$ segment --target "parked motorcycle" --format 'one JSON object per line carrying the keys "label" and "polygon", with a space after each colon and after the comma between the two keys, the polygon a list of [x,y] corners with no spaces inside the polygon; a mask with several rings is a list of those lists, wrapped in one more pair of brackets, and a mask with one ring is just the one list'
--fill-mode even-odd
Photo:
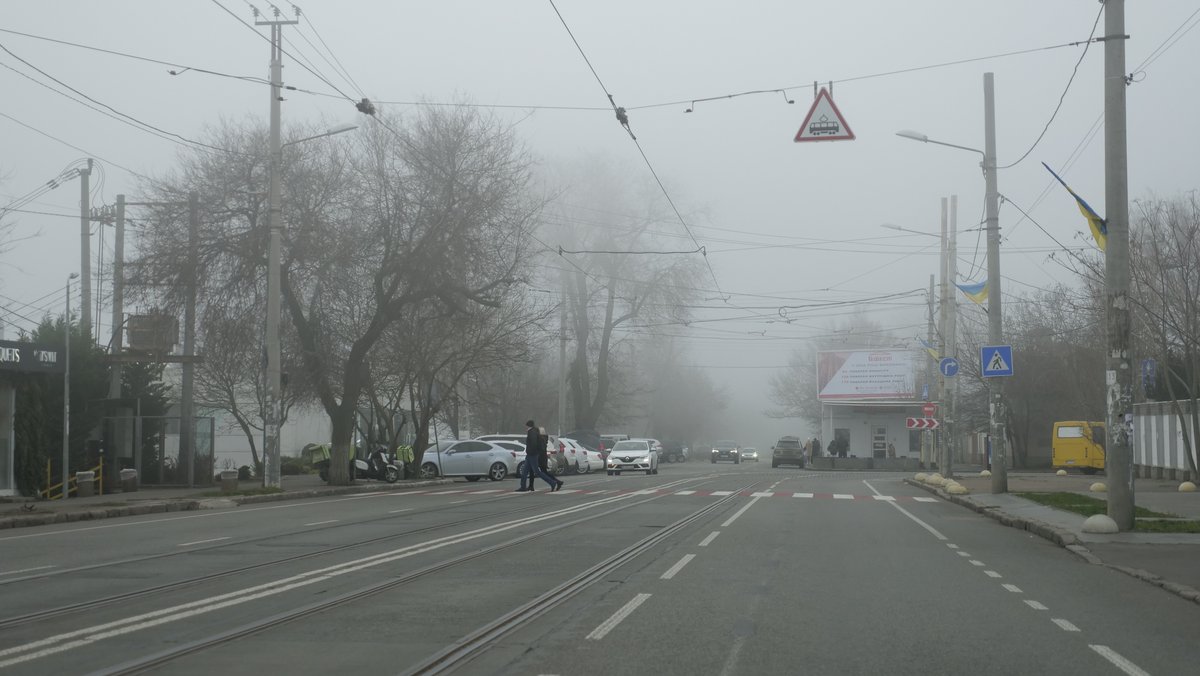
{"label": "parked motorcycle", "polygon": [[[401,472],[399,462],[382,447],[378,447],[365,460],[356,457],[351,459],[349,468],[352,478],[381,480],[394,484],[400,478]],[[316,462],[313,466],[318,469],[320,479],[329,482],[329,465],[330,461],[327,459]]]}

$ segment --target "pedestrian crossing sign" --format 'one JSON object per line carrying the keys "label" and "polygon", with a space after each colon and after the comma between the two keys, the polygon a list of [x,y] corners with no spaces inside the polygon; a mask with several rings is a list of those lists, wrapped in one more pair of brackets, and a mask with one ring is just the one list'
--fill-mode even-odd
{"label": "pedestrian crossing sign", "polygon": [[981,364],[983,377],[993,377],[1012,376],[1014,372],[1013,363],[1012,347],[1008,345],[981,347]]}

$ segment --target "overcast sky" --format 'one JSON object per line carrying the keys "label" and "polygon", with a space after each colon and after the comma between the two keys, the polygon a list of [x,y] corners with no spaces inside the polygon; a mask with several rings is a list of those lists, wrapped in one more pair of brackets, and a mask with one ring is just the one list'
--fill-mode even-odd
{"label": "overcast sky", "polygon": [[[743,2],[691,0],[556,0],[556,5],[616,103],[628,109],[632,130],[707,251],[722,290],[743,306],[862,298],[925,287],[938,266],[938,240],[881,228],[882,223],[937,232],[941,196],[959,195],[960,275],[982,280],[983,244],[972,230],[982,216],[984,183],[976,154],[897,138],[895,131],[910,128],[958,145],[983,148],[983,72],[995,72],[999,164],[1021,158],[1046,126],[1084,48],[1064,44],[1086,40],[1102,6],[1094,0]],[[290,93],[283,105],[284,124],[365,123],[346,99],[295,61],[303,56],[339,90],[402,114],[416,101],[472,101],[515,120],[531,150],[546,162],[597,152],[651,181],[637,150],[608,107],[606,96],[549,2],[535,0],[303,1],[301,25],[286,28],[285,84],[323,94]],[[27,194],[82,156],[97,158],[92,205],[112,204],[118,192],[137,200],[137,173],[155,175],[169,169],[181,145],[105,117],[18,74],[63,89],[7,53],[0,52],[0,205]],[[1,28],[239,76],[268,76],[269,44],[237,20],[254,21],[243,0],[117,0],[106,2],[7,0]],[[1127,2],[1128,133],[1130,197],[1170,196],[1199,186],[1196,75],[1200,44],[1197,0]],[[265,85],[191,71],[172,77],[168,67],[4,32],[0,44],[46,73],[123,113],[173,134],[195,139],[217,119],[266,118],[269,93]],[[1049,186],[1045,160],[1103,215],[1103,44],[1092,44],[1047,134],[1024,161],[999,173],[999,191],[1069,247],[1093,246],[1067,193]],[[57,215],[9,213],[18,240],[0,261],[0,302],[10,337],[46,312],[61,312],[63,283],[79,261],[78,184],[72,180],[23,208]],[[794,324],[730,320],[688,330],[691,360],[729,388],[732,415],[769,433],[736,432],[763,446],[779,432],[808,433],[794,424],[767,423],[762,417],[771,367],[784,365],[798,338],[823,332],[833,318],[794,314]],[[1006,294],[1073,280],[1047,256],[1059,246],[1007,203],[1000,209]],[[813,81],[833,82],[833,98],[857,136],[855,141],[798,144],[792,141],[813,99]],[[878,320],[906,339],[924,333],[918,297],[879,310]],[[347,82],[321,55],[322,40],[355,82]],[[780,87],[788,90],[701,102],[691,100]],[[746,313],[709,311],[709,318]]]}

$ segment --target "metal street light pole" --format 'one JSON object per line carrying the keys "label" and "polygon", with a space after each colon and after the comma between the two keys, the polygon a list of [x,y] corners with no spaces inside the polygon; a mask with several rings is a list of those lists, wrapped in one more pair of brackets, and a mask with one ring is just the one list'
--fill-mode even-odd
{"label": "metal street light pole", "polygon": [[70,447],[69,438],[70,392],[70,332],[71,328],[70,315],[70,281],[79,277],[79,273],[70,273],[65,286],[64,345],[63,408],[62,455],[62,499],[66,500],[69,495],[69,451]]}

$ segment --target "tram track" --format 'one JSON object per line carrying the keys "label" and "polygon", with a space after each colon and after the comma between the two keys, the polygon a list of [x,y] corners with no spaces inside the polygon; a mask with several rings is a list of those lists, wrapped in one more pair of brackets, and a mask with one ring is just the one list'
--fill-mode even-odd
{"label": "tram track", "polygon": [[[174,660],[278,627],[301,618],[376,595],[428,576],[546,536],[567,529],[661,499],[663,495],[655,495],[600,511],[591,511],[599,504],[610,505],[639,495],[635,492],[609,497],[573,509],[584,511],[583,516],[498,543],[460,554],[394,578],[363,587],[326,599],[259,619],[225,631],[93,672],[91,676],[119,676],[138,673],[170,663]],[[729,505],[744,492],[763,482],[754,482],[668,525],[513,611],[485,625],[406,673],[419,674],[444,672],[466,663],[493,642],[595,584],[611,571],[622,566],[692,523]],[[0,650],[0,668],[6,666]]]}

